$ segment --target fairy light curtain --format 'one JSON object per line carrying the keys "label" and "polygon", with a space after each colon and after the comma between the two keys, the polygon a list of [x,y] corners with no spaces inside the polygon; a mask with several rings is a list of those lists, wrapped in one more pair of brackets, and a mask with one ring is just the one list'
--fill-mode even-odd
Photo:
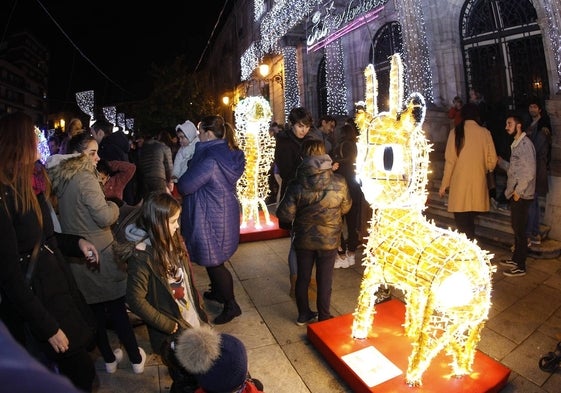
{"label": "fairy light curtain", "polygon": [[94,90],[87,90],[89,91],[76,92],[76,101],[78,106],[81,111],[90,117],[89,126],[91,126],[95,122],[94,113]]}

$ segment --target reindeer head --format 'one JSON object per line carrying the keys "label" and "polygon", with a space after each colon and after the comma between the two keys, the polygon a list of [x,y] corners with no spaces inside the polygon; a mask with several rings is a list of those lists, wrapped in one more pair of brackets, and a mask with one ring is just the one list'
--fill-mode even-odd
{"label": "reindeer head", "polygon": [[394,54],[391,59],[389,111],[378,113],[377,106],[377,82],[373,66],[369,65],[365,70],[366,84],[366,113],[361,114],[358,123],[363,125],[358,145],[357,170],[365,197],[374,208],[405,207],[416,206],[423,210],[426,199],[426,189],[430,147],[422,129],[426,108],[425,100],[420,93],[412,93],[403,104],[402,62],[399,54]]}

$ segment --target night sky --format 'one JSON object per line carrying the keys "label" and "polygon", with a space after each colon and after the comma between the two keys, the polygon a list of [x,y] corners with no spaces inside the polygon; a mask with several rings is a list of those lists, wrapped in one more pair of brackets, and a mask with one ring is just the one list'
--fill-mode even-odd
{"label": "night sky", "polygon": [[[151,90],[149,75],[151,64],[161,65],[171,63],[177,55],[186,55],[190,68],[194,70],[202,54],[225,3],[230,9],[235,0],[206,0],[202,3],[188,0],[135,1],[125,0],[0,0],[0,40],[12,33],[29,30],[50,50],[49,97],[51,111],[70,109],[73,105],[76,91],[94,90],[96,105],[112,105],[119,102],[144,99]],[[204,14],[194,8],[205,8]]]}

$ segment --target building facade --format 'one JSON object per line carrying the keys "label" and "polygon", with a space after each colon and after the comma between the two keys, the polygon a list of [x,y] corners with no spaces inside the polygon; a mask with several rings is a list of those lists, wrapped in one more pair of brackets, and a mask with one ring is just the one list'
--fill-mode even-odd
{"label": "building facade", "polygon": [[49,53],[46,47],[39,42],[34,36],[27,32],[23,32],[7,37],[0,45],[0,115],[17,111],[22,111],[30,115],[38,126],[47,127],[47,97],[48,75]]}
{"label": "building facade", "polygon": [[[450,126],[446,113],[455,96],[461,96],[467,103],[472,88],[483,97],[489,109],[486,123],[494,137],[498,150],[509,150],[509,142],[505,142],[504,121],[507,113],[513,111],[526,114],[528,98],[535,97],[542,99],[552,120],[553,138],[551,185],[542,222],[551,226],[550,237],[561,241],[561,162],[561,29],[561,4],[557,0],[253,0],[238,0],[209,51],[206,63],[212,74],[211,83],[217,98],[228,97],[228,104],[224,108],[224,116],[232,122],[236,103],[245,96],[262,95],[270,100],[275,122],[284,123],[291,107],[306,106],[318,119],[323,113],[344,117],[353,116],[355,103],[365,99],[364,69],[369,63],[374,65],[378,81],[378,107],[380,111],[387,109],[389,82],[389,56],[397,52],[402,53],[406,81],[405,94],[421,92],[430,105],[424,128],[434,147],[431,159],[432,179],[442,178],[443,152]],[[259,73],[261,64],[267,64],[268,72]]]}

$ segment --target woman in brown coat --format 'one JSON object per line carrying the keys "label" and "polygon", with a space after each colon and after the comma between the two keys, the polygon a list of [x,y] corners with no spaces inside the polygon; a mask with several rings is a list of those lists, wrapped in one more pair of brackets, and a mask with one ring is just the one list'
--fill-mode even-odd
{"label": "woman in brown coat", "polygon": [[444,173],[439,191],[439,194],[442,198],[449,187],[448,211],[453,212],[458,231],[465,233],[468,238],[473,240],[475,236],[475,218],[479,212],[489,212],[489,197],[486,179],[486,172],[494,170],[497,160],[494,144],[489,130],[479,125],[479,112],[477,106],[473,104],[467,104],[462,107],[462,122],[452,129],[449,135],[445,152],[445,162]]}

